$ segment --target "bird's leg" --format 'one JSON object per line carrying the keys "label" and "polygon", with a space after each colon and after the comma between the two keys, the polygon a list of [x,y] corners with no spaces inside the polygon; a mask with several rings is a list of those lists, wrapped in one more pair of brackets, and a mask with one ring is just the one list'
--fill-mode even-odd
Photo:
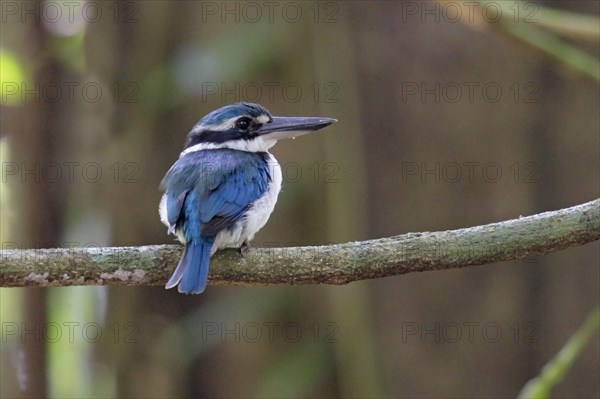
{"label": "bird's leg", "polygon": [[246,249],[250,248],[250,244],[248,239],[246,239],[242,244],[239,249],[239,252],[242,257],[244,256],[243,252],[245,248]]}

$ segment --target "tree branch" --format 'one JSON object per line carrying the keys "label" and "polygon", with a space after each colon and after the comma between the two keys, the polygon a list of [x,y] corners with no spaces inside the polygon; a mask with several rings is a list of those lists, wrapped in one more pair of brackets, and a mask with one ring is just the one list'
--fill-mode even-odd
{"label": "tree branch", "polygon": [[[448,231],[412,233],[380,239],[325,246],[281,248],[255,248],[245,249],[242,257],[237,250],[220,251],[211,259],[210,284],[234,284],[255,285],[278,284],[343,284],[354,281],[424,271],[450,269],[525,258],[549,253],[598,240],[600,236],[600,198],[587,203],[569,208],[487,225]],[[156,246],[20,250],[0,250],[0,287],[94,285],[110,284],[123,285],[163,285],[178,261],[182,247],[178,245],[160,245]]]}

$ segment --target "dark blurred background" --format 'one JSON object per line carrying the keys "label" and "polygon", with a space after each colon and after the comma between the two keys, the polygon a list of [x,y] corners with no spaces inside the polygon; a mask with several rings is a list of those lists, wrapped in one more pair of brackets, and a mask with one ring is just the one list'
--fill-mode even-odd
{"label": "dark blurred background", "polygon": [[[382,237],[409,232],[451,229],[500,221],[583,203],[599,196],[599,5],[598,1],[474,2],[337,2],[1,1],[1,240],[3,249],[157,244],[174,242],[158,218],[159,182],[181,151],[188,130],[207,112],[237,100],[259,102],[277,115],[333,116],[340,122],[317,134],[278,144],[273,150],[284,170],[284,187],[270,221],[255,239],[254,246],[314,245]],[[562,347],[599,301],[599,247],[595,243],[543,257],[458,270],[421,273],[336,286],[210,287],[202,296],[186,296],[158,287],[93,287],[1,289],[2,345],[0,372],[2,397],[444,397],[514,397]],[[600,347],[597,333],[553,393],[555,397],[600,397]]]}

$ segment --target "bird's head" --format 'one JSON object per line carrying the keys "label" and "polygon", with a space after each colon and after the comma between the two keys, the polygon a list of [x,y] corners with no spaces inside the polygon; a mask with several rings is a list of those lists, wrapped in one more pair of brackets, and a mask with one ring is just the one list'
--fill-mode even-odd
{"label": "bird's head", "polygon": [[252,152],[259,152],[266,151],[274,145],[279,139],[292,138],[318,130],[336,122],[336,119],[316,117],[282,117],[272,116],[268,110],[258,104],[248,103],[235,103],[215,110],[203,117],[193,128],[188,135],[186,144],[182,155],[189,152],[205,149],[226,148]]}

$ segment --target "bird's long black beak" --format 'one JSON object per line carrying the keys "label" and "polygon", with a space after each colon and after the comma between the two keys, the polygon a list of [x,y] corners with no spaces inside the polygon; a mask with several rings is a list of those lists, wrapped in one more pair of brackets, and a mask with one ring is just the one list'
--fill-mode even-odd
{"label": "bird's long black beak", "polygon": [[297,137],[323,128],[337,121],[337,119],[316,117],[273,117],[271,122],[264,124],[258,131],[259,135],[265,136],[265,138],[277,140],[281,139]]}

